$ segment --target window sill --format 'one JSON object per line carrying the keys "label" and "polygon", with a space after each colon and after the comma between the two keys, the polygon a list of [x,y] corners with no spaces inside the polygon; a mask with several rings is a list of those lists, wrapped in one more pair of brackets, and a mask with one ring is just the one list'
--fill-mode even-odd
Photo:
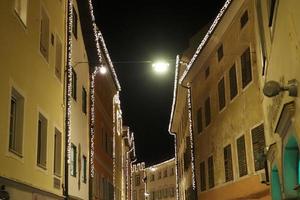
{"label": "window sill", "polygon": [[23,155],[22,154],[18,152],[13,149],[9,148],[9,152],[14,154],[20,158],[23,158]]}
{"label": "window sill", "polygon": [[36,165],[44,170],[47,170],[46,166],[39,163]]}

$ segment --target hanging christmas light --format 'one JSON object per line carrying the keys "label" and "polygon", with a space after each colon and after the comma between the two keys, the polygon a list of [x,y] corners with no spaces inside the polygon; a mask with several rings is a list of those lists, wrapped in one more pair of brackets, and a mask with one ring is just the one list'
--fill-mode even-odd
{"label": "hanging christmas light", "polygon": [[215,30],[217,25],[225,12],[229,6],[232,1],[233,0],[226,0],[226,1],[216,17],[214,21],[210,27],[208,31],[202,40],[193,56],[185,70],[179,80],[180,85],[185,78],[191,67],[198,56],[203,48],[206,44],[211,35],[214,31]]}

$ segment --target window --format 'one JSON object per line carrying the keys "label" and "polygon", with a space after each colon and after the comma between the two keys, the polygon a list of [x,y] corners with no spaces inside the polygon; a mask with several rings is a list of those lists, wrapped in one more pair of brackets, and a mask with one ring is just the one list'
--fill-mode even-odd
{"label": "window", "polygon": [[154,181],[155,179],[155,178],[154,174],[151,174],[151,176],[150,181]]}
{"label": "window", "polygon": [[222,43],[218,49],[217,53],[218,57],[218,61],[220,62],[223,57],[224,53],[223,55],[223,46]]}
{"label": "window", "polygon": [[62,48],[62,44],[58,36],[56,34],[56,47],[55,64],[55,74],[57,78],[61,81],[62,75],[62,50],[63,52]]}
{"label": "window", "polygon": [[61,132],[57,129],[55,127],[54,142],[54,174],[58,176],[61,176],[61,159],[62,143]]}
{"label": "window", "polygon": [[40,51],[41,53],[48,62],[49,52],[49,39],[50,31],[49,22],[49,18],[45,11],[44,7],[42,7],[41,12],[41,17],[40,38]]}
{"label": "window", "polygon": [[87,111],[87,93],[85,88],[83,86],[82,89],[82,109],[83,113],[85,113],[86,115]]}
{"label": "window", "polygon": [[73,21],[72,32],[75,38],[77,39],[77,32],[78,18],[77,13],[75,8],[73,6]]}
{"label": "window", "polygon": [[233,175],[232,160],[231,145],[229,145],[224,148],[224,160],[225,176],[225,181],[227,182],[233,180]]}
{"label": "window", "polygon": [[11,94],[10,116],[9,133],[9,150],[17,155],[21,157],[22,155],[23,134],[23,124],[24,104],[24,98],[13,88],[12,87]]}
{"label": "window", "polygon": [[211,117],[210,104],[210,97],[208,97],[205,102],[205,125],[207,126],[209,125],[211,121]]}
{"label": "window", "polygon": [[264,125],[262,124],[258,126],[251,130],[252,137],[253,153],[255,168],[255,172],[264,168],[264,157],[263,159],[264,154],[265,142],[264,129]]}
{"label": "window", "polygon": [[139,186],[140,184],[140,175],[136,175],[135,178],[135,186]]}
{"label": "window", "polygon": [[77,75],[74,69],[72,69],[72,96],[75,101],[76,101],[77,97]]}
{"label": "window", "polygon": [[26,26],[27,24],[27,4],[28,4],[27,0],[15,0],[14,9],[16,13],[20,19],[22,23]]}
{"label": "window", "polygon": [[238,91],[237,85],[236,70],[235,64],[230,68],[229,72],[230,86],[230,98],[231,100],[237,95]]}
{"label": "window", "polygon": [[213,156],[210,156],[208,159],[208,178],[209,188],[213,188],[214,186],[214,167],[213,160]]}
{"label": "window", "polygon": [[200,185],[201,183],[200,187],[201,191],[205,191],[206,189],[206,183],[205,168],[205,162],[201,162],[200,165]]}
{"label": "window", "polygon": [[196,125],[197,129],[197,133],[201,133],[203,129],[202,124],[202,108],[200,107],[197,112],[197,119],[196,117],[197,121],[197,127]]}
{"label": "window", "polygon": [[242,28],[247,24],[248,20],[248,11],[246,10],[241,17],[240,22],[241,28]]}
{"label": "window", "polygon": [[245,139],[244,135],[242,136],[241,137],[237,139],[237,148],[238,158],[239,172],[239,176],[241,177],[245,175],[247,175],[247,165],[246,152],[245,143]]}
{"label": "window", "polygon": [[83,155],[83,169],[82,167],[83,171],[83,182],[86,183],[87,183],[87,157]]}
{"label": "window", "polygon": [[224,77],[219,81],[218,85],[218,89],[219,101],[219,110],[222,110],[225,106],[226,102],[225,97],[225,88]]}
{"label": "window", "polygon": [[207,79],[210,73],[210,67],[208,66],[205,71],[205,79]]}
{"label": "window", "polygon": [[241,63],[242,79],[242,88],[244,88],[250,83],[252,79],[251,62],[250,48],[248,47],[244,52],[241,57]]}
{"label": "window", "polygon": [[38,127],[38,133],[37,156],[37,165],[43,168],[46,168],[46,164],[47,146],[47,119],[40,113],[39,112]]}
{"label": "window", "polygon": [[167,177],[167,169],[165,169],[164,172],[164,177]]}
{"label": "window", "polygon": [[173,176],[174,174],[174,167],[172,167],[171,170],[170,176]]}
{"label": "window", "polygon": [[276,10],[277,0],[268,0],[268,4],[269,20],[269,27],[272,27],[274,22],[275,14]]}
{"label": "window", "polygon": [[73,144],[71,144],[71,159],[70,170],[70,174],[75,177],[76,177],[77,171],[76,161],[77,159],[76,160],[77,156],[77,149],[75,145]]}
{"label": "window", "polygon": [[133,192],[133,200],[137,200],[137,193],[135,189]]}

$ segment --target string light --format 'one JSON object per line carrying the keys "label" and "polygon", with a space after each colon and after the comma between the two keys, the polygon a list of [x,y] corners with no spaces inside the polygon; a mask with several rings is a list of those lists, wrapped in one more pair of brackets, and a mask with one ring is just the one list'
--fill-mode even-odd
{"label": "string light", "polygon": [[70,164],[71,153],[70,148],[71,150],[71,105],[72,85],[72,39],[73,19],[73,0],[69,0],[68,3],[68,25],[67,34],[68,32],[67,38],[68,42],[67,49],[67,59],[66,74],[66,86],[67,84],[66,93],[66,129],[67,145],[66,143],[67,149],[67,163]]}
{"label": "string light", "polygon": [[221,18],[229,6],[232,1],[233,0],[226,0],[226,1],[216,17],[213,23],[210,27],[208,31],[202,40],[193,56],[184,72],[183,73],[179,81],[180,85],[182,82],[185,78],[194,62],[200,53],[203,48],[206,44],[212,33],[213,33]]}
{"label": "string light", "polygon": [[192,113],[192,109],[191,88],[188,84],[188,110],[189,124],[190,142],[191,159],[192,173],[192,186],[194,191],[196,191],[195,168],[194,148],[193,134],[193,130]]}

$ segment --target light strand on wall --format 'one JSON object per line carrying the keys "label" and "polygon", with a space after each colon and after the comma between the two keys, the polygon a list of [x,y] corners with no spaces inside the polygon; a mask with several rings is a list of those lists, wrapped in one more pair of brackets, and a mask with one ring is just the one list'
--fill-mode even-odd
{"label": "light strand on wall", "polygon": [[98,36],[102,45],[102,46],[104,50],[105,55],[108,61],[109,65],[111,69],[112,74],[117,85],[118,90],[120,91],[121,89],[121,87],[116,74],[115,70],[113,66],[113,64],[109,55],[104,39],[101,32],[99,30],[98,32]]}
{"label": "light strand on wall", "polygon": [[191,160],[192,172],[192,186],[194,191],[196,191],[196,187],[195,166],[194,147],[193,134],[193,129],[192,114],[192,110],[191,93],[191,89],[189,85],[188,86],[188,111],[189,123],[190,141]]}
{"label": "light strand on wall", "polygon": [[67,40],[68,38],[67,53],[67,60],[66,73],[67,71],[66,78],[66,86],[67,84],[66,93],[66,130],[67,142],[66,147],[67,145],[67,163],[70,164],[71,152],[71,111],[72,81],[72,39],[73,19],[73,0],[69,0],[68,3],[68,26],[67,30],[68,35]]}
{"label": "light strand on wall", "polygon": [[210,27],[208,31],[202,40],[192,58],[189,63],[187,67],[180,78],[179,83],[181,84],[182,82],[185,78],[191,67],[198,56],[203,48],[206,44],[211,35],[214,31],[220,20],[227,9],[232,1],[233,0],[226,0],[226,1],[216,17],[214,21]]}

